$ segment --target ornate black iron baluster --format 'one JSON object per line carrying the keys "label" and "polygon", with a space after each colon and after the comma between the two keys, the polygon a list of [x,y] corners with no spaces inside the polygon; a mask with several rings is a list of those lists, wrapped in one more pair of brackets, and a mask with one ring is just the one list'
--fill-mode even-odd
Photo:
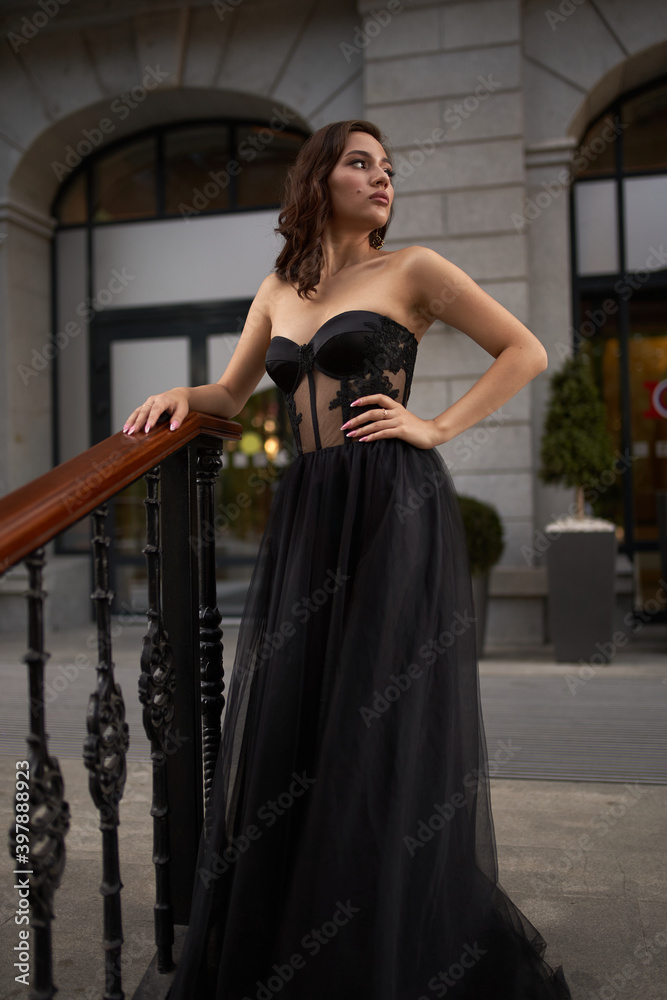
{"label": "ornate black iron baluster", "polygon": [[174,713],[175,679],[172,650],[163,622],[161,587],[160,508],[159,488],[160,482],[160,467],[156,466],[144,476],[147,486],[146,509],[147,543],[143,550],[147,565],[149,607],[147,615],[149,623],[141,654],[141,673],[139,681],[139,697],[143,707],[143,724],[151,745],[151,758],[153,765],[153,792],[151,813],[153,817],[154,841],[153,859],[156,879],[156,899],[154,907],[155,933],[158,972],[165,973],[175,969],[172,952],[174,937],[169,871],[170,851],[168,817],[169,810],[166,763]]}
{"label": "ornate black iron baluster", "polygon": [[200,663],[205,815],[205,837],[209,837],[212,819],[210,804],[210,795],[221,736],[220,720],[224,701],[223,692],[224,688],[222,658],[223,651],[222,632],[219,626],[222,618],[217,606],[215,548],[214,501],[214,486],[222,462],[219,446],[199,446],[197,450],[196,478],[199,515],[199,587]]}
{"label": "ornate black iron baluster", "polygon": [[34,955],[29,1000],[52,1000],[58,990],[53,981],[51,921],[55,918],[53,910],[53,896],[61,881],[66,855],[64,839],[70,825],[69,803],[63,799],[64,785],[57,758],[48,755],[44,702],[44,663],[50,654],[44,650],[43,633],[43,607],[42,572],[45,561],[44,548],[38,548],[24,560],[29,572],[28,607],[28,651],[22,660],[28,665],[30,705],[30,733],[26,739],[29,747],[29,813],[23,826],[27,825],[30,851],[26,865],[17,860],[26,856],[23,851],[17,852],[17,845],[25,846],[25,831],[13,822],[9,832],[10,853],[15,862],[15,877],[18,885],[28,881],[30,914],[28,927],[31,931],[30,952]]}
{"label": "ornate black iron baluster", "polygon": [[104,898],[103,919],[104,923],[105,975],[104,1000],[124,1000],[121,978],[121,950],[123,941],[120,891],[123,885],[120,878],[117,829],[119,821],[119,807],[126,781],[126,753],[129,743],[129,730],[125,718],[125,708],[121,690],[114,680],[114,667],[111,656],[110,603],[113,595],[109,589],[108,547],[110,539],[104,534],[108,508],[106,502],[91,513],[94,526],[92,539],[95,588],[91,596],[95,603],[98,641],[97,690],[90,696],[87,715],[88,735],[84,744],[83,756],[86,767],[90,770],[89,787],[93,801],[100,812],[100,829],[102,833],[103,879],[100,890]]}

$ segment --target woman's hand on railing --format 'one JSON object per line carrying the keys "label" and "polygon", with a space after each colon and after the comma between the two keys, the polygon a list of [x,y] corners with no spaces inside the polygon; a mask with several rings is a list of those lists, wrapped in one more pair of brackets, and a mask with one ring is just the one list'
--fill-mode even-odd
{"label": "woman's hand on railing", "polygon": [[184,387],[177,387],[159,394],[148,397],[145,403],[135,409],[130,415],[123,426],[123,433],[131,434],[142,429],[147,433],[157,422],[162,413],[166,412],[171,415],[170,430],[175,430],[182,422],[190,408],[188,389]]}

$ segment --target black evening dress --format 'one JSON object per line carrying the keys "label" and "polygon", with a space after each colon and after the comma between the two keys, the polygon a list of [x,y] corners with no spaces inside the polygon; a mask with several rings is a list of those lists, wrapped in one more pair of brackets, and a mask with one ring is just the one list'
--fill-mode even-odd
{"label": "black evening dress", "polygon": [[456,1000],[548,1000],[571,997],[563,973],[544,962],[545,940],[499,885],[485,737],[481,712],[471,580],[463,524],[452,478],[437,448],[422,449],[395,437],[362,442],[339,430],[349,418],[378,404],[350,409],[352,399],[379,392],[407,405],[418,347],[416,335],[388,316],[367,310],[347,310],[328,319],[305,344],[274,335],[266,356],[266,369],[285,397],[296,453],[277,486],[247,594],[227,696],[220,749],[211,792],[212,824],[208,840],[202,830],[188,931],[167,1000],[430,1000],[451,995]]}

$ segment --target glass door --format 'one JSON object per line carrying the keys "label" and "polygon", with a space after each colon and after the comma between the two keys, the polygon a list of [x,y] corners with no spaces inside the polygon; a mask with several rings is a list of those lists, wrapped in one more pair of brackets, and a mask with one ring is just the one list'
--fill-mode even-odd
{"label": "glass door", "polygon": [[[594,376],[606,408],[608,430],[613,440],[617,456],[614,468],[592,485],[587,497],[594,513],[615,522],[621,551],[626,551],[635,562],[638,604],[646,604],[660,598],[660,561],[656,494],[658,490],[667,490],[667,295],[664,291],[636,292],[629,299],[624,311],[620,297],[590,294],[580,299],[580,330],[586,334],[579,347],[591,360]],[[627,337],[622,336],[620,316],[627,316]]]}
{"label": "glass door", "polygon": [[[108,311],[99,315],[99,322],[91,323],[91,412],[94,443],[122,429],[125,418],[144,398],[175,385],[213,383],[222,376],[238,341],[250,302],[203,304]],[[243,427],[241,440],[225,443],[223,465],[216,484],[214,520],[219,604],[222,615],[239,616],[275,490],[290,457],[287,444],[289,425],[284,403],[277,387],[265,373],[241,414],[232,418]],[[110,525],[116,539],[111,566],[113,598],[112,613],[144,613],[148,605],[145,560],[145,483],[143,477],[123,490],[110,505]]]}
{"label": "glass door", "polygon": [[649,606],[660,597],[660,555],[658,545],[657,506],[657,490],[667,490],[667,294],[637,296],[629,302],[629,340],[628,344],[629,402],[633,462],[632,493],[637,572],[641,601]]}

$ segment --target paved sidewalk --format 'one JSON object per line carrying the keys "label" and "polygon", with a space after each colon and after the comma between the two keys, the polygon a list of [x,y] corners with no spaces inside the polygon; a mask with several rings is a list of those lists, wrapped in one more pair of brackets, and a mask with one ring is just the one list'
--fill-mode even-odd
{"label": "paved sidewalk", "polygon": [[[667,815],[667,785],[642,781],[578,781],[495,778],[491,785],[501,884],[546,939],[548,962],[562,964],[576,1000],[664,1000],[667,993],[667,871],[664,843]],[[87,640],[92,628],[47,635],[47,679],[53,694],[47,717],[52,751],[59,757],[72,818],[67,839],[67,864],[55,904],[54,939],[55,975],[59,1000],[98,1000],[103,994],[101,856],[97,814],[88,791],[88,773],[81,758],[87,700],[95,682],[94,665],[76,654],[94,655]],[[131,738],[127,780],[119,829],[124,937],[123,989],[130,1000],[154,952],[153,925],[154,872],[151,862],[152,842],[150,762],[137,693],[142,626],[125,626],[113,641],[117,677],[124,694]],[[550,650],[486,650],[479,667],[490,757],[495,745],[491,733],[495,720],[517,733],[540,695],[578,676],[580,665],[554,663]],[[629,682],[638,695],[626,711],[639,714],[655,707],[655,691],[667,693],[665,627],[654,627],[618,653],[614,663],[587,679],[587,695],[613,727],[617,708],[609,694],[614,684]],[[19,661],[25,649],[24,634],[0,634],[0,679],[3,690],[0,768],[0,823],[9,830],[15,761],[25,756],[27,719],[26,667]],[[12,949],[18,941],[11,860],[6,845],[0,858],[0,995],[9,999],[28,996],[26,988],[14,982]],[[224,666],[232,667],[237,629],[223,622]],[[78,673],[70,669],[68,683],[61,667],[79,663]],[[652,691],[650,703],[640,697],[643,689]],[[578,687],[572,700],[579,710],[579,691]]]}

